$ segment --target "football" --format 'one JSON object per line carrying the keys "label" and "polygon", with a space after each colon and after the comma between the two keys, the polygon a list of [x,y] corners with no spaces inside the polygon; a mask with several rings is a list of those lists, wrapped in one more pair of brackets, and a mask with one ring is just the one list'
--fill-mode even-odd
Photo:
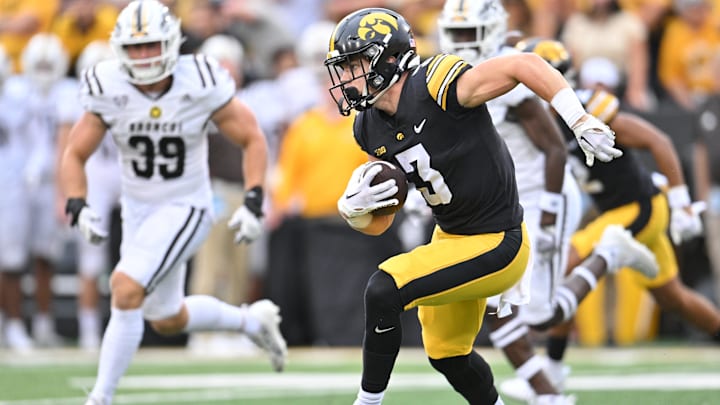
{"label": "football", "polygon": [[383,161],[374,161],[367,166],[366,171],[375,165],[381,165],[382,169],[372,180],[371,185],[375,185],[394,178],[398,187],[398,190],[396,194],[389,198],[396,198],[400,201],[398,205],[378,209],[371,212],[373,216],[384,216],[393,214],[401,209],[406,199],[408,192],[408,183],[404,171],[397,167],[391,163]]}

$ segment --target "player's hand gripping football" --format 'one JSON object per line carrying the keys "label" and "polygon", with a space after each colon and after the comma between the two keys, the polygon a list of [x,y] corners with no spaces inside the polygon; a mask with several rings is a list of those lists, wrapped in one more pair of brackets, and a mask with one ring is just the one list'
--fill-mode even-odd
{"label": "player's hand gripping football", "polygon": [[77,226],[84,238],[92,244],[98,244],[107,239],[108,235],[107,230],[103,229],[100,224],[101,220],[100,216],[91,209],[83,198],[68,198],[65,210],[70,219],[70,226]]}
{"label": "player's hand gripping football", "polygon": [[366,163],[355,169],[348,183],[346,190],[338,201],[338,208],[343,217],[348,218],[354,218],[371,212],[377,209],[398,205],[400,201],[396,198],[390,198],[398,192],[398,187],[394,179],[391,179],[375,185],[370,184],[374,178],[382,169],[379,165],[372,165],[368,168],[369,163]]}
{"label": "player's hand gripping football", "polygon": [[239,244],[243,242],[250,243],[258,238],[262,231],[262,217],[263,191],[260,186],[256,186],[246,192],[245,197],[244,204],[235,211],[228,223],[229,228],[236,231],[234,241]]}
{"label": "player's hand gripping football", "polygon": [[613,131],[606,125],[595,117],[590,115],[586,115],[586,119],[573,127],[572,129],[579,145],[586,157],[586,165],[593,166],[595,158],[604,162],[608,162],[615,158],[622,156],[623,152],[614,147],[615,136]]}

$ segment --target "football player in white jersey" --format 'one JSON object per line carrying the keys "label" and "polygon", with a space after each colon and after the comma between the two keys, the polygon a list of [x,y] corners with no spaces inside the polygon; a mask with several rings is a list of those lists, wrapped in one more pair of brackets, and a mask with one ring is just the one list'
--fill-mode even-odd
{"label": "football player in white jersey", "polygon": [[210,296],[184,296],[185,264],[203,241],[212,223],[212,198],[207,159],[207,130],[209,119],[227,136],[241,145],[244,151],[244,177],[247,190],[245,202],[231,217],[228,226],[237,230],[236,242],[249,242],[258,237],[262,229],[262,191],[267,161],[267,148],[264,136],[250,110],[234,96],[235,86],[229,74],[213,60],[201,55],[178,55],[181,38],[179,21],[157,0],[137,0],[128,4],[120,13],[110,41],[118,59],[100,62],[83,75],[81,98],[86,111],[71,131],[61,165],[61,184],[68,199],[66,209],[73,223],[89,241],[100,241],[108,235],[99,225],[99,217],[86,203],[87,187],[84,164],[109,130],[119,151],[121,167],[121,199],[123,236],[120,259],[111,276],[111,314],[101,345],[97,379],[86,404],[111,404],[119,380],[128,367],[141,341],[145,318],[161,335],[206,330],[234,330],[246,334],[259,346],[268,352],[275,371],[282,371],[287,353],[286,344],[279,331],[279,308],[267,299],[248,306],[235,307]]}
{"label": "football player in white jersey", "polygon": [[21,277],[29,259],[29,248],[28,243],[30,230],[29,198],[22,176],[18,176],[24,169],[29,153],[29,145],[24,134],[29,119],[25,101],[26,93],[18,78],[11,76],[12,69],[10,60],[1,46],[0,49],[0,112],[0,159],[0,181],[5,189],[0,194],[0,330],[3,334],[1,339],[8,348],[18,351],[30,350],[32,343],[24,323],[22,313],[22,304]]}
{"label": "football player in white jersey", "polygon": [[[87,350],[96,350],[100,344],[101,322],[98,306],[99,302],[98,277],[110,267],[109,250],[107,244],[92,244],[78,234],[77,247],[78,274],[80,281],[77,303],[78,341],[80,347]],[[105,136],[98,149],[88,160],[86,166],[88,189],[87,201],[100,215],[102,229],[109,229],[112,209],[119,203],[120,193],[120,172],[117,149],[111,137]],[[58,104],[58,157],[62,156],[69,132],[74,124],[83,114],[83,107],[78,103],[71,103],[66,101],[76,98],[79,92],[80,81],[73,80],[74,86],[67,86],[67,93]],[[114,55],[107,41],[94,41],[86,46],[78,58],[75,69],[77,78],[82,78],[85,70],[106,59],[112,59]],[[64,216],[65,197],[58,193],[58,209],[60,217]]]}
{"label": "football player in white jersey", "polygon": [[[528,325],[543,323],[553,316],[554,294],[564,276],[570,237],[579,225],[581,214],[581,197],[580,190],[569,169],[564,139],[552,116],[540,99],[522,83],[509,92],[485,103],[498,133],[505,141],[513,158],[520,202],[524,210],[524,218],[532,243],[532,266],[523,277],[529,278],[530,302],[518,308],[517,316],[492,317],[490,338],[494,346],[503,350],[519,376],[529,381],[538,395],[533,401],[544,404],[571,404],[572,399],[559,394],[542,369],[541,358],[535,354],[528,336]],[[513,47],[506,45],[508,15],[499,0],[446,0],[443,10],[438,19],[440,47],[443,52],[453,53],[474,64],[495,56],[520,52]],[[488,300],[488,306],[498,307],[498,296]]]}
{"label": "football player in white jersey", "polygon": [[32,322],[32,331],[35,342],[41,346],[55,346],[60,344],[60,339],[56,333],[51,308],[52,297],[51,282],[54,272],[55,263],[60,260],[67,235],[55,211],[56,179],[56,144],[58,116],[57,104],[61,102],[68,103],[63,98],[67,88],[74,85],[65,77],[69,63],[69,57],[59,38],[55,34],[40,33],[33,36],[24,49],[22,55],[23,72],[21,79],[27,95],[27,106],[30,112],[26,135],[31,142],[31,152],[24,174],[30,197],[30,227],[32,237],[30,243],[32,266],[36,283],[35,297],[36,307]]}

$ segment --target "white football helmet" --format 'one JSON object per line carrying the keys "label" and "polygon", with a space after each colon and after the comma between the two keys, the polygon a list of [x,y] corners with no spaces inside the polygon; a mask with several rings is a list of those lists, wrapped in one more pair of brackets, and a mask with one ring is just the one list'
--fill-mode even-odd
{"label": "white football helmet", "polygon": [[76,76],[80,78],[83,71],[101,61],[115,58],[115,54],[107,41],[95,40],[86,45],[78,57],[75,67]]}
{"label": "white football helmet", "polygon": [[68,54],[60,40],[56,35],[48,33],[38,33],[33,36],[24,48],[21,56],[22,68],[23,74],[27,75],[31,81],[44,91],[48,89],[55,83],[61,79],[66,75],[69,64],[69,58]]}
{"label": "white football helmet", "polygon": [[[135,84],[153,84],[172,74],[180,53],[180,46],[182,42],[180,26],[180,21],[170,13],[169,9],[157,0],[136,0],[129,3],[120,13],[110,39],[111,45],[115,53],[120,60],[129,77],[129,81]],[[129,45],[149,43],[161,42],[161,55],[140,59],[130,59],[125,47]]]}
{"label": "white football helmet", "polygon": [[228,61],[241,68],[244,60],[244,48],[241,42],[233,36],[222,34],[216,34],[206,39],[199,48],[198,52],[211,57],[219,61]]}
{"label": "white football helmet", "polygon": [[500,0],[446,0],[442,12],[438,18],[439,38],[440,47],[442,52],[455,54],[467,61],[474,64],[484,60],[496,53],[505,42],[507,31],[507,21],[508,15]]}

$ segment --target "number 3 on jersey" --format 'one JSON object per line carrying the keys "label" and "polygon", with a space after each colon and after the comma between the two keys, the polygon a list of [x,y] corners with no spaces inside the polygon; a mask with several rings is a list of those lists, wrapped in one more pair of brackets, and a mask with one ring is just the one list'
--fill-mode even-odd
{"label": "number 3 on jersey", "polygon": [[441,173],[430,166],[430,156],[422,144],[418,144],[397,154],[396,158],[405,172],[410,174],[416,171],[417,175],[424,184],[416,183],[417,190],[421,192],[428,204],[435,206],[445,204],[449,204],[452,199],[452,193],[446,183]]}
{"label": "number 3 on jersey", "polygon": [[[141,135],[136,135],[129,138],[128,143],[131,147],[139,152],[142,158],[137,160],[132,160],[132,166],[135,173],[138,177],[147,178],[151,178],[157,169],[160,176],[164,179],[172,179],[182,176],[184,171],[185,157],[185,145],[184,140],[180,137],[161,137],[156,145],[149,136]],[[160,162],[155,162],[158,157]]]}

